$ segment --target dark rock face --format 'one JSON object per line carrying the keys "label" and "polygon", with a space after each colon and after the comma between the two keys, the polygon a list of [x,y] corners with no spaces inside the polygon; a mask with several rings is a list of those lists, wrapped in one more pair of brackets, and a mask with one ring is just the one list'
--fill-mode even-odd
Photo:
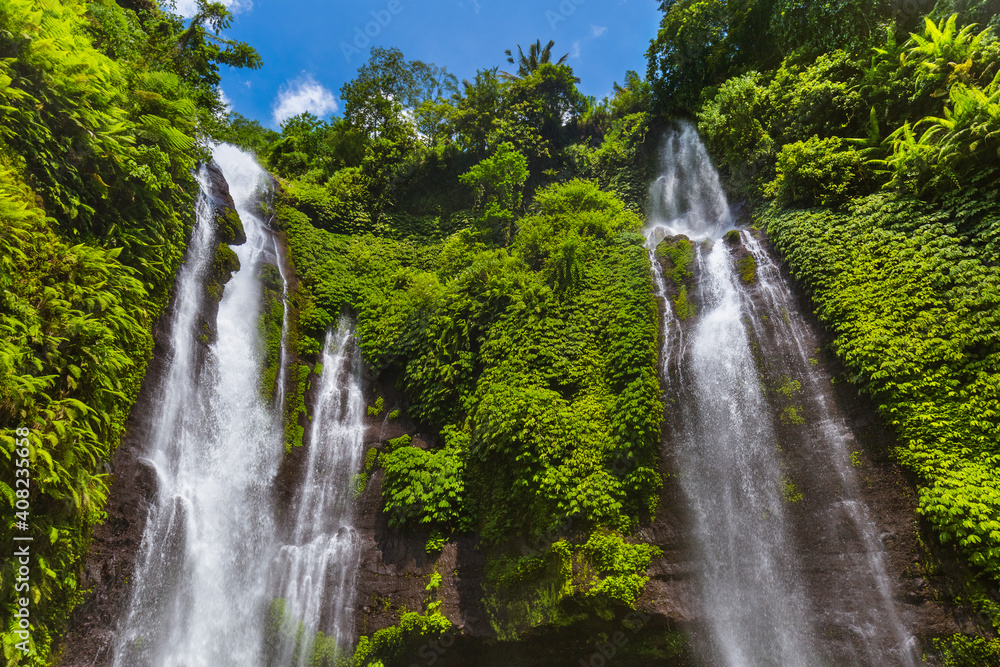
{"label": "dark rock face", "polygon": [[241,245],[246,242],[246,234],[238,214],[227,182],[216,162],[212,161],[205,164],[210,187],[207,197],[214,209],[214,220],[219,237],[219,241],[231,245]]}

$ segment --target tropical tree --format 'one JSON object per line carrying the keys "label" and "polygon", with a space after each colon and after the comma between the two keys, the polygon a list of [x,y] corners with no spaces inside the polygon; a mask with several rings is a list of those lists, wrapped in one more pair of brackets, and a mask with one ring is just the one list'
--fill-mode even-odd
{"label": "tropical tree", "polygon": [[[543,64],[552,62],[552,49],[555,43],[552,39],[543,48],[539,39],[536,42],[530,45],[528,54],[526,56],[521,46],[517,45],[519,56],[515,59],[511,50],[505,50],[508,63],[519,66],[516,75],[505,72],[500,73],[507,79],[519,79],[524,78],[532,74]],[[569,54],[564,54],[555,65],[562,65],[566,63]]]}

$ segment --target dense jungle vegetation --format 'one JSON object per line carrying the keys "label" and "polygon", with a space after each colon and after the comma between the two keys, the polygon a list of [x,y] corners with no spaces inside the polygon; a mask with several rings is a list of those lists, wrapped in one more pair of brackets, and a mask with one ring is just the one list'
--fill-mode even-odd
{"label": "dense jungle vegetation", "polygon": [[[0,406],[5,544],[17,533],[14,428],[31,428],[32,643],[28,659],[16,646],[15,562],[3,559],[4,657],[8,664],[51,665],[53,643],[85,592],[77,585],[91,527],[103,519],[109,481],[106,469],[138,391],[152,348],[152,326],[165,307],[192,223],[196,162],[207,157],[202,139],[226,140],[250,150],[280,181],[275,211],[301,282],[294,296],[296,374],[305,384],[327,329],[344,311],[354,316],[363,353],[378,382],[402,390],[401,405],[372,405],[371,412],[405,410],[432,446],[418,449],[404,436],[368,453],[366,473],[381,468],[384,505],[393,526],[426,534],[432,555],[457,534],[476,532],[489,559],[484,597],[497,636],[508,640],[533,627],[609,617],[637,604],[655,548],[634,537],[656,511],[660,488],[659,440],[663,409],[657,376],[657,310],[641,228],[660,135],[677,117],[696,121],[735,199],[767,231],[835,336],[835,351],[899,436],[898,458],[918,479],[921,515],[971,564],[987,589],[1000,582],[1000,274],[997,267],[1000,219],[994,184],[1000,171],[1000,54],[995,3],[973,0],[918,1],[664,0],[659,35],[649,46],[646,78],[630,71],[608,100],[588,99],[550,41],[512,49],[508,63],[461,82],[444,68],[379,47],[340,93],[344,113],[325,120],[303,113],[274,130],[222,109],[218,66],[259,67],[254,49],[223,37],[231,17],[221,4],[202,2],[194,20],[184,20],[145,0],[0,0]],[[433,602],[359,644],[357,664],[391,661],[411,641],[449,626]],[[950,664],[988,664],[992,644],[957,638],[939,645]],[[300,446],[303,390],[287,412],[287,445]],[[980,608],[1000,622],[997,606],[981,595]]]}
{"label": "dense jungle vegetation", "polygon": [[[632,72],[612,99],[598,103],[581,95],[572,69],[553,58],[552,45],[537,42],[510,59],[517,71],[484,70],[460,86],[445,68],[407,59],[396,49],[374,49],[370,59],[341,91],[345,115],[326,122],[306,114],[289,120],[278,137],[245,124],[234,139],[253,149],[282,181],[276,217],[287,234],[298,277],[296,351],[305,358],[316,357],[327,329],[344,311],[355,315],[362,351],[378,379],[404,390],[405,406],[374,405],[372,411],[404,409],[437,443],[430,451],[412,446],[408,438],[387,443],[371,464],[383,469],[382,494],[393,526],[428,532],[427,552],[436,553],[454,534],[476,531],[489,553],[486,601],[495,630],[504,639],[541,624],[565,624],[635,606],[656,548],[626,538],[655,512],[661,485],[658,458],[661,416],[656,347],[659,320],[642,233],[645,194],[655,163],[647,84]],[[433,612],[377,635],[358,649],[359,663],[393,659],[407,642],[444,620]],[[301,444],[300,407],[289,405],[288,444]]]}
{"label": "dense jungle vegetation", "polygon": [[[18,647],[15,583],[18,561],[5,554],[0,572],[3,601],[2,640],[5,664],[50,664],[52,647],[72,608],[84,598],[78,579],[91,527],[102,520],[110,486],[105,466],[120,439],[152,351],[152,326],[164,308],[191,229],[197,185],[192,171],[208,153],[196,143],[218,125],[222,106],[218,98],[219,66],[257,67],[260,59],[249,46],[220,38],[231,17],[221,4],[203,3],[195,19],[188,22],[141,1],[124,8],[112,2],[4,0],[0,3],[0,356],[0,450],[5,461],[0,476],[5,518],[0,529],[4,545],[15,535],[31,537],[30,646]],[[15,483],[15,461],[26,448],[31,461],[30,513],[16,514],[16,501],[26,499]],[[31,429],[27,442],[15,438],[15,428]],[[30,532],[14,525],[22,520],[30,525]]]}
{"label": "dense jungle vegetation", "polygon": [[[847,367],[852,382],[871,397],[900,440],[895,455],[917,478],[920,514],[932,525],[941,542],[962,554],[976,571],[972,600],[1000,628],[996,604],[982,592],[1000,582],[1000,373],[998,239],[1000,215],[995,193],[1000,166],[1000,56],[997,3],[958,0],[933,3],[855,2],[694,2],[663,2],[664,20],[648,55],[655,110],[693,118],[725,175],[732,198],[745,201],[815,303],[818,315],[835,333],[834,350]],[[941,644],[948,664],[997,664],[996,644],[958,639]]]}

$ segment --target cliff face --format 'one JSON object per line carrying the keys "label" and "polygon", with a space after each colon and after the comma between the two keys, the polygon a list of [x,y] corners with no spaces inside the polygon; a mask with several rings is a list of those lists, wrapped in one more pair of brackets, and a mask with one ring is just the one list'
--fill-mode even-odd
{"label": "cliff face", "polygon": [[[357,501],[355,524],[363,547],[356,585],[355,634],[359,637],[396,624],[404,611],[422,610],[429,597],[426,587],[434,571],[443,576],[436,596],[454,627],[447,635],[410,648],[399,664],[478,665],[580,665],[614,659],[618,665],[645,665],[657,659],[680,665],[695,662],[689,638],[697,644],[707,621],[696,600],[696,555],[691,551],[692,529],[670,440],[681,424],[667,400],[662,467],[665,482],[655,520],[636,537],[659,546],[663,552],[648,569],[650,578],[636,611],[607,620],[583,620],[566,627],[538,627],[527,630],[515,641],[499,641],[483,604],[486,558],[476,535],[465,535],[445,545],[440,554],[429,555],[424,547],[429,535],[390,528],[381,507],[381,471],[376,463]],[[849,428],[860,498],[878,529],[895,598],[904,624],[928,647],[930,638],[957,633],[985,633],[983,621],[967,607],[946,602],[961,594],[969,576],[951,553],[936,547],[916,515],[913,485],[887,455],[894,443],[867,400],[848,384],[834,358],[824,352],[829,337],[809,314],[808,301],[800,294],[788,316],[810,323],[803,344],[815,353],[815,365],[832,381],[822,396]],[[158,326],[156,351],[126,436],[111,465],[115,480],[107,520],[95,533],[82,584],[92,592],[75,613],[63,645],[61,666],[108,664],[117,619],[129,600],[129,585],[145,526],[146,510],[156,491],[155,475],[142,459],[166,354],[168,311]],[[795,482],[788,503],[798,557],[807,565],[805,580],[809,598],[821,605],[839,595],[840,583],[858,575],[859,536],[849,524],[838,525],[833,533],[816,529],[826,524],[825,514],[843,491],[824,454],[802,438],[797,426],[823,417],[780,389],[789,372],[790,357],[766,322],[754,334],[760,373],[776,415],[796,407],[797,418],[776,421],[787,477]],[[382,411],[367,416],[365,449],[383,449],[388,440],[409,434],[416,446],[428,446],[419,426],[406,417],[406,399],[395,389],[393,379],[367,380],[369,406],[382,399]],[[689,332],[702,306],[698,262],[683,262],[687,271],[669,289],[668,298],[676,302],[683,291],[693,314],[677,324]],[[232,223],[232,202],[220,173],[210,172],[220,245],[241,240]],[[275,490],[281,508],[293,499],[308,442],[287,454]],[[740,239],[726,240],[756,309],[764,313],[765,290],[745,260],[752,255]],[[664,243],[682,253],[657,252],[657,260],[673,272],[687,249],[679,236]],[[836,653],[851,645],[851,638],[837,635],[832,624],[826,630],[829,651]],[[285,262],[283,272],[294,286],[293,267]],[[206,290],[220,277],[206,275]],[[213,312],[204,312],[203,322],[214,322]],[[217,302],[209,299],[205,309],[217,308]]]}
{"label": "cliff face", "polygon": [[[810,351],[810,364],[826,383],[816,396],[805,397],[803,388],[791,383],[795,354],[768,316],[768,286],[758,273],[765,270],[737,234],[724,241],[759,324],[750,330],[759,372],[774,419],[787,490],[786,501],[798,561],[805,564],[804,579],[823,652],[856,662],[860,642],[828,608],[870,604],[867,587],[846,585],[860,580],[871,565],[863,533],[843,516],[830,520],[850,495],[865,508],[882,546],[881,555],[902,626],[914,635],[924,651],[932,654],[932,638],[962,633],[991,635],[988,622],[966,605],[949,602],[962,591],[969,576],[950,550],[940,548],[917,516],[913,483],[889,456],[895,442],[868,399],[857,392],[828,348],[831,338],[811,314],[808,298],[797,292],[780,318],[805,323],[795,343]],[[427,536],[390,530],[382,514],[376,471],[359,502],[358,523],[365,549],[358,581],[358,635],[395,625],[402,609],[420,610],[427,597],[424,586],[435,569],[445,575],[438,597],[444,601],[442,611],[457,625],[446,646],[429,643],[413,650],[400,664],[461,664],[576,665],[613,648],[619,664],[646,664],[649,655],[674,655],[672,664],[684,664],[695,648],[671,652],[681,630],[697,645],[704,636],[706,619],[696,600],[696,554],[692,552],[693,529],[680,483],[672,442],[681,425],[668,397],[662,466],[665,484],[654,522],[640,531],[638,538],[660,546],[664,553],[649,568],[650,579],[639,603],[640,633],[625,632],[623,648],[607,644],[627,621],[624,615],[610,622],[561,628],[541,627],[529,630],[516,642],[498,642],[481,603],[484,561],[473,535],[447,545],[435,562],[422,549]],[[676,281],[668,281],[667,296],[674,303],[683,298],[691,314],[676,325],[688,335],[704,305],[699,264],[692,256],[697,247],[681,236],[667,239],[656,257],[670,275],[682,268]],[[848,488],[821,442],[807,436],[808,425],[832,420],[847,428],[844,438],[857,486]],[[412,424],[371,421],[368,438],[373,447],[417,428]],[[754,231],[753,237],[775,271],[779,266],[762,233]],[[780,279],[792,286],[791,278],[782,269]]]}

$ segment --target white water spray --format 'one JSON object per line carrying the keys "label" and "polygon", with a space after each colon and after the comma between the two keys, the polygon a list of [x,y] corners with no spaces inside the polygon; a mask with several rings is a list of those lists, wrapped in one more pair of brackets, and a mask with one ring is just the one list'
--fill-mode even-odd
{"label": "white water spray", "polygon": [[[740,236],[759,266],[759,285],[750,288],[736,276],[735,260],[721,237],[735,227],[718,177],[693,126],[685,124],[669,136],[663,149],[662,174],[651,187],[651,218],[647,235],[656,291],[664,305],[662,369],[665,388],[676,406],[673,446],[679,479],[693,522],[694,556],[699,566],[699,596],[709,636],[702,649],[708,662],[723,665],[820,665],[847,659],[853,664],[913,664],[913,642],[900,623],[878,534],[859,494],[846,443],[848,428],[827,403],[823,383],[830,381],[810,363],[805,344],[810,332],[801,317],[790,317],[793,296],[771,260],[749,232]],[[795,532],[786,506],[784,473],[778,449],[776,426],[751,341],[761,340],[764,321],[779,324],[760,352],[790,357],[819,418],[799,447],[815,447],[818,456],[828,457],[829,475],[838,476],[842,490],[816,529],[835,533],[838,523],[851,522],[858,537],[839,545],[856,563],[850,581],[835,582],[849,593],[825,595],[822,600],[810,598]],[[696,289],[700,310],[696,320],[682,327],[669,302],[667,285],[654,252],[663,239],[683,234],[695,242],[695,261],[700,279]],[[849,639],[831,647],[819,629],[835,628]],[[764,302],[766,313],[756,313],[757,301]]]}

